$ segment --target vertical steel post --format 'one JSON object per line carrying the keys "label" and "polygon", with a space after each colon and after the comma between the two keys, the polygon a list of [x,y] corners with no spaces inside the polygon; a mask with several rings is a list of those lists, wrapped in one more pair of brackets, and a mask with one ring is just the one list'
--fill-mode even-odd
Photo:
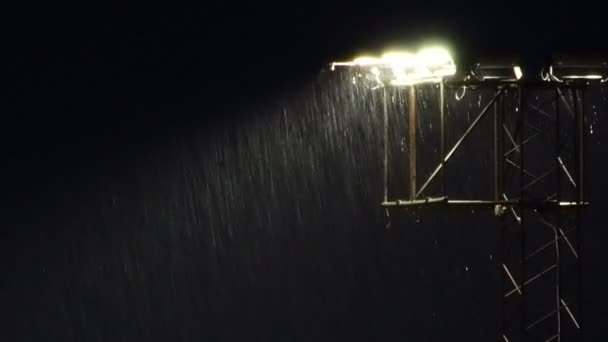
{"label": "vertical steel post", "polygon": [[576,234],[578,258],[576,266],[578,275],[577,293],[578,301],[579,325],[580,325],[579,334],[579,339],[582,340],[583,310],[582,311],[583,296],[582,285],[583,287],[582,272],[582,250],[581,246],[582,242],[582,204],[585,200],[584,193],[584,144],[585,136],[584,117],[585,113],[584,100],[584,90],[575,89],[575,113],[576,125],[575,139],[576,173],[577,194],[576,196],[578,204],[576,214]]}
{"label": "vertical steel post", "polygon": [[498,147],[499,144],[498,139],[499,130],[502,128],[499,125],[499,116],[498,109],[500,98],[499,101],[496,101],[493,106],[494,108],[494,200],[498,201],[500,197],[499,192],[499,159],[502,159],[502,155],[498,154],[500,153]]}
{"label": "vertical steel post", "polygon": [[578,150],[578,158],[577,162],[578,174],[577,172],[578,196],[579,204],[582,204],[584,197],[584,143],[585,134],[584,115],[584,89],[578,90],[577,88],[577,98],[579,103],[577,117],[577,134],[575,135],[578,140],[576,145]]}
{"label": "vertical steel post", "polygon": [[388,129],[388,100],[387,91],[386,87],[383,87],[383,118],[384,150],[384,158],[383,163],[384,171],[383,169],[384,183],[384,202],[388,202],[388,159],[389,149],[388,142],[389,144]]}
{"label": "vertical steel post", "polygon": [[411,201],[416,199],[416,91],[415,86],[411,85],[409,89],[409,163],[410,197]]}
{"label": "vertical steel post", "polygon": [[[559,160],[561,153],[561,122],[559,106],[560,92],[558,86],[555,91],[555,154],[554,159],[555,163],[556,187],[556,199],[557,203],[560,203],[562,198],[561,183],[561,175],[562,173],[560,169],[561,166]],[[560,259],[560,250],[561,240],[556,234],[556,255],[557,297],[556,315],[557,321],[558,342],[561,337],[561,320],[560,316],[562,292],[562,280],[563,270]],[[555,217],[556,227],[561,230],[562,227],[562,210],[558,205],[555,212]]]}
{"label": "vertical steel post", "polygon": [[445,157],[445,129],[446,131],[445,123],[446,125],[445,118],[445,89],[443,79],[440,83],[440,109],[441,131],[441,144],[440,148],[441,162],[441,196],[447,196],[446,191],[446,179],[445,160],[444,155]]}
{"label": "vertical steel post", "polygon": [[499,199],[503,199],[503,194],[505,191],[505,158],[504,154],[505,148],[505,132],[503,127],[505,120],[505,98],[508,93],[506,90],[501,94],[500,101],[499,124],[498,128],[499,136],[499,160],[498,158],[499,166]]}
{"label": "vertical steel post", "polygon": [[519,207],[520,211],[521,249],[520,254],[521,270],[520,281],[522,285],[521,288],[521,310],[522,314],[521,321],[522,339],[524,342],[527,338],[526,311],[526,289],[523,285],[525,280],[527,279],[526,272],[526,241],[525,218],[525,209],[524,205],[525,197],[525,143],[525,122],[526,118],[525,113],[525,93],[523,88],[520,84],[519,89],[519,99],[518,108],[520,116],[519,117],[519,133],[520,163],[519,167],[520,175],[520,203]]}
{"label": "vertical steel post", "polygon": [[556,87],[555,92],[555,172],[557,180],[556,183],[556,200],[558,204],[561,200],[561,173],[560,168],[561,166],[559,160],[561,153],[561,141],[560,137],[561,133],[561,122],[559,106],[560,94],[559,87]]}
{"label": "vertical steel post", "polygon": [[[502,200],[502,193],[504,192],[502,179],[504,160],[504,131],[503,127],[504,113],[504,98],[506,93],[502,92],[495,105],[494,137],[495,143],[495,201]],[[505,235],[506,223],[504,219],[504,215],[500,212],[502,208],[498,207],[499,231],[499,245],[498,268],[500,276],[500,313],[501,315],[499,340],[503,342],[506,336],[505,307],[505,272],[502,265],[506,263],[505,244]]]}

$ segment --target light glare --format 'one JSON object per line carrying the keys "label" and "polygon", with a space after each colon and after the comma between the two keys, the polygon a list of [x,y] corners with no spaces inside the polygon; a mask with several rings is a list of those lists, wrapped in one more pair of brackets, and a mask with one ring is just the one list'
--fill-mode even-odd
{"label": "light glare", "polygon": [[359,57],[354,60],[354,63],[358,65],[363,66],[374,65],[379,64],[380,60],[377,58],[373,57],[363,56],[364,57]]}
{"label": "light glare", "polygon": [[416,62],[416,58],[413,54],[405,52],[387,52],[382,55],[381,60],[385,64],[395,66],[409,67],[414,66]]}
{"label": "light glare", "polygon": [[415,54],[405,51],[389,51],[385,53],[379,58],[367,56],[358,57],[351,62],[340,62],[332,63],[332,69],[336,66],[347,66],[370,67],[370,71],[381,84],[380,77],[383,76],[391,85],[412,85],[420,83],[437,83],[441,82],[443,78],[454,75],[456,71],[456,67],[449,52],[445,49],[441,48],[427,48],[419,51]]}
{"label": "light glare", "polygon": [[452,59],[450,55],[447,50],[439,48],[430,48],[428,49],[423,49],[417,53],[417,58],[420,63],[425,63],[428,67],[440,66],[452,63]]}

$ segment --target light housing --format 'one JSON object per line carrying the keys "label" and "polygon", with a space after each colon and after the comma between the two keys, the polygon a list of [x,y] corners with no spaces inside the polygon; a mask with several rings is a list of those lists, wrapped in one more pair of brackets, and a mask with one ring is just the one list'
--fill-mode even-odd
{"label": "light housing", "polygon": [[523,72],[520,66],[516,63],[500,63],[485,62],[483,63],[479,62],[473,67],[472,72],[473,77],[480,81],[490,81],[492,80],[497,81],[512,82],[520,80],[523,76]]}
{"label": "light housing", "polygon": [[605,81],[608,79],[608,64],[606,61],[589,59],[561,58],[556,58],[554,64],[553,62],[549,68],[549,75],[552,80],[562,81],[571,80],[583,80],[594,81],[592,80]]}
{"label": "light housing", "polygon": [[406,86],[424,83],[439,83],[445,78],[456,74],[456,66],[449,52],[445,49],[437,47],[422,49],[415,54],[405,51],[390,51],[385,53],[379,57],[359,57],[350,62],[335,62],[331,64],[332,71],[337,66],[355,67],[360,69],[365,74],[367,79],[374,81],[381,85],[389,84],[395,86]]}

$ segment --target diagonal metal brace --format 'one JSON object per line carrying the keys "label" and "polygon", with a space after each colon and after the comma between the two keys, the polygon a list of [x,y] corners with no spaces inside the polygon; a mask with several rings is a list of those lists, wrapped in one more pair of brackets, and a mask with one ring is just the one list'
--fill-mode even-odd
{"label": "diagonal metal brace", "polygon": [[454,153],[466,139],[496,101],[503,91],[503,89],[499,89],[492,98],[486,105],[460,138],[442,160],[441,162],[432,173],[416,194],[415,198],[418,198],[443,167],[445,163],[449,160]]}

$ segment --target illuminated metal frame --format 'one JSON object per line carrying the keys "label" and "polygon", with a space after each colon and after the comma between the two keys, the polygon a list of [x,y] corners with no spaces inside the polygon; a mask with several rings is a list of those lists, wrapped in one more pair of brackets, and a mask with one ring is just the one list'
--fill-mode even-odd
{"label": "illuminated metal frame", "polygon": [[[493,208],[501,223],[501,238],[500,269],[503,279],[503,299],[501,339],[505,341],[533,340],[546,341],[560,340],[567,323],[576,328],[577,335],[581,337],[581,260],[580,255],[581,209],[587,205],[584,190],[584,116],[583,99],[586,82],[527,82],[523,81],[501,82],[485,81],[486,82],[448,82],[440,87],[441,129],[441,161],[418,190],[415,179],[410,178],[410,189],[417,189],[410,192],[410,199],[389,201],[385,185],[385,199],[382,204],[386,208],[439,205]],[[448,198],[446,190],[446,164],[470,134],[490,112],[494,112],[494,199],[462,200]],[[526,116],[529,109],[524,96],[536,88],[552,89],[555,93],[554,133],[556,139],[554,165],[549,165],[549,170],[529,181],[524,180],[532,174],[526,168],[525,147],[544,129],[536,128],[536,132],[528,135],[524,134],[524,127],[529,126]],[[494,89],[494,95],[451,148],[446,150],[444,110],[445,87],[457,89]],[[555,307],[546,309],[547,313],[538,317],[529,317],[530,305],[528,301],[530,285],[551,273],[555,276]],[[576,153],[573,177],[560,157],[565,139],[560,129],[560,102],[567,106],[575,123],[574,141],[570,140]],[[552,174],[557,175],[558,179],[554,193],[541,200],[528,198],[527,193],[531,186]],[[525,234],[534,227],[535,222],[550,228],[547,243],[530,252]],[[507,93],[516,93],[518,98],[517,113],[509,113],[519,118],[513,133],[504,123],[505,114],[504,103]],[[554,262],[546,268],[530,273],[527,267],[532,257],[554,246]],[[519,195],[507,196],[505,189],[505,170],[508,166],[519,170]],[[578,276],[566,279],[562,265],[566,256],[561,249],[565,243],[569,248],[568,254],[576,259]],[[567,199],[562,197],[559,177],[565,177],[577,190],[576,198]],[[550,336],[534,336],[534,329],[551,318],[555,318],[555,328]],[[438,175],[441,180],[442,196],[432,197],[425,196],[425,190]],[[575,280],[579,292],[566,299],[564,297],[563,283]],[[505,253],[519,242],[519,257],[509,261]],[[565,228],[561,225],[567,215],[576,215],[574,227]],[[570,106],[563,95],[565,91],[574,93],[574,104]],[[519,162],[514,162],[509,158],[512,153],[519,154]],[[543,216],[541,212],[552,212],[553,221]],[[507,150],[506,136],[513,146]],[[516,231],[515,236],[508,237],[508,231]],[[513,305],[513,297],[519,297],[519,302]],[[512,319],[515,310],[519,319]],[[532,296],[541,296],[538,291]]]}
{"label": "illuminated metal frame", "polygon": [[[507,342],[536,340],[541,341],[560,341],[564,331],[569,328],[576,338],[582,338],[582,273],[581,241],[582,209],[588,205],[584,189],[585,121],[584,93],[590,82],[588,78],[572,79],[547,79],[543,81],[525,80],[519,75],[513,79],[474,79],[470,77],[462,81],[442,79],[438,81],[440,96],[440,162],[418,189],[416,159],[416,85],[409,86],[408,117],[409,198],[390,200],[388,194],[389,154],[387,90],[383,86],[384,180],[384,195],[382,206],[387,210],[399,208],[413,208],[425,206],[451,206],[492,208],[500,223],[500,255],[498,268],[502,278],[501,328],[498,339]],[[471,200],[467,199],[452,199],[447,195],[446,164],[484,118],[494,113],[494,191],[493,198]],[[447,151],[446,144],[445,89],[474,91],[480,89],[493,90],[494,94],[468,127]],[[553,134],[555,140],[553,164],[547,166],[547,171],[536,177],[525,166],[526,148],[541,133]],[[535,292],[530,289],[532,284],[549,275],[554,276],[553,291],[553,302],[540,317],[529,317],[530,307],[527,296],[547,296],[547,291]],[[554,95],[550,103],[553,107],[553,113],[548,113],[526,102],[526,94],[539,89],[552,91]],[[552,174],[556,180],[554,192],[541,199],[529,198],[528,193],[530,188],[540,181],[548,179]],[[528,230],[538,228],[534,225],[548,228],[547,243],[530,250],[527,234]],[[529,273],[527,267],[534,258],[548,250],[553,250],[552,265]],[[512,168],[518,171],[519,185],[514,194],[506,194],[506,168]],[[561,126],[564,114],[559,110],[566,107],[574,126],[573,139],[565,139]],[[548,116],[553,122],[552,126],[541,128],[532,126],[527,118],[530,112]],[[439,196],[425,196],[425,190],[438,177],[441,183]],[[516,112],[506,113],[504,104],[508,94],[517,96]],[[566,165],[560,156],[569,144],[574,151],[573,165]],[[574,198],[566,198],[562,186],[564,178],[575,190]],[[554,318],[553,323],[541,333],[552,332],[547,336],[538,336],[534,329],[550,321]],[[505,124],[505,116],[510,114],[518,120],[513,130]],[[575,268],[572,274],[566,274],[566,263],[568,258],[574,258]],[[507,251],[518,245],[519,252],[515,259],[509,260]],[[576,292],[566,294],[565,282],[575,283]],[[519,161],[515,162],[509,157],[515,154],[519,155]],[[571,94],[573,104],[567,100],[565,93]],[[531,127],[534,132],[526,135],[526,127]],[[573,217],[569,227],[565,226],[567,219]],[[507,140],[512,146],[507,149]],[[520,298],[514,305],[514,298]]]}
{"label": "illuminated metal frame", "polygon": [[[568,323],[570,328],[574,327],[576,336],[582,336],[581,323],[582,310],[580,291],[582,287],[580,238],[582,209],[589,204],[585,199],[584,185],[584,90],[589,83],[581,80],[554,82],[501,80],[469,81],[447,81],[440,83],[441,159],[437,166],[418,189],[416,177],[415,106],[409,105],[409,156],[410,176],[409,181],[410,195],[408,199],[388,200],[388,114],[384,105],[384,133],[385,137],[384,158],[384,200],[381,205],[387,209],[439,205],[493,208],[501,223],[501,236],[500,271],[503,277],[502,324],[500,339],[507,342],[520,341],[559,341]],[[494,199],[451,199],[446,193],[446,164],[484,118],[494,113]],[[557,142],[554,147],[555,163],[548,166],[548,171],[525,182],[532,174],[526,167],[525,147],[545,130],[534,126],[535,132],[526,136],[524,127],[531,126],[526,117],[528,111],[538,112],[539,108],[529,108],[525,100],[526,94],[536,89],[554,90],[554,97],[551,103],[555,105],[553,133]],[[450,149],[446,150],[445,89],[465,89],[472,91],[479,89],[491,89],[495,93]],[[532,294],[528,293],[531,284],[550,274],[554,276],[555,303],[541,317],[528,317],[531,305],[526,299],[530,296],[544,296],[538,290]],[[575,149],[574,177],[560,157],[566,143],[560,128],[560,110],[563,106],[567,107],[575,123],[574,140],[569,140]],[[538,182],[554,174],[557,179],[555,192],[540,200],[527,197],[528,190]],[[532,252],[527,245],[527,230],[535,228],[534,224],[549,227],[546,243]],[[532,272],[526,269],[531,259],[554,246],[554,257],[551,266]],[[519,171],[519,194],[507,195],[505,188],[505,170],[508,166]],[[577,190],[575,198],[564,198],[560,188],[561,178],[566,178]],[[506,113],[504,105],[506,95],[516,93],[518,98],[517,112]],[[535,328],[550,321],[554,317],[554,328],[549,336],[535,336]],[[428,186],[437,178],[441,179],[441,196],[424,196]],[[576,275],[566,277],[563,265],[568,255],[576,260]],[[565,281],[574,282],[579,291],[566,298],[563,290]],[[504,118],[508,114],[518,117],[518,124],[513,131],[505,125]],[[517,244],[520,252],[514,260],[508,260],[504,252],[511,249]],[[576,216],[574,226],[566,228],[562,226],[565,217],[570,215]],[[416,104],[415,86],[410,88],[410,104]],[[563,92],[572,92],[574,104],[570,106]],[[512,154],[519,154],[519,163],[509,159]],[[552,212],[553,220],[540,213]],[[507,150],[507,137],[513,146]],[[509,231],[516,231],[515,236],[507,236]],[[512,303],[514,297],[519,297],[518,303]],[[569,247],[564,254],[562,245]],[[515,313],[518,319],[511,319]]]}

